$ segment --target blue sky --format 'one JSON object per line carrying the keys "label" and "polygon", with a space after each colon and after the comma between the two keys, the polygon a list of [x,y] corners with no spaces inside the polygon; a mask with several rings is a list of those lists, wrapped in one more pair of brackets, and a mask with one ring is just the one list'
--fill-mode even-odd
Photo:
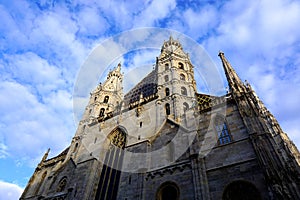
{"label": "blue sky", "polygon": [[[69,144],[75,132],[76,128],[73,112],[73,104],[72,97],[77,75],[82,65],[90,53],[95,47],[106,39],[120,33],[134,28],[153,27],[169,28],[185,34],[202,45],[222,72],[222,67],[217,54],[222,50],[242,79],[247,79],[254,88],[259,96],[279,121],[283,129],[300,148],[300,132],[297,127],[300,123],[300,106],[299,102],[300,92],[300,30],[298,25],[300,20],[300,2],[289,0],[261,0],[246,1],[242,0],[216,1],[156,0],[142,1],[138,0],[128,1],[94,1],[90,0],[66,1],[10,1],[0,0],[0,109],[1,113],[0,120],[0,199],[15,199],[19,196],[47,148],[51,148],[50,156],[55,156]],[[133,59],[128,65],[128,72],[132,66],[145,64],[140,52],[127,56]],[[156,53],[148,52],[146,61]]]}

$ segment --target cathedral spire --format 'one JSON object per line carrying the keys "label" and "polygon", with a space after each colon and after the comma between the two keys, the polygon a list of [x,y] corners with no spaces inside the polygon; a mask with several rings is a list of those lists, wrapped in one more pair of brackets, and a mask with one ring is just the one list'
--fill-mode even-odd
{"label": "cathedral spire", "polygon": [[244,85],[240,78],[239,77],[236,72],[231,65],[227,60],[225,57],[223,52],[219,52],[219,56],[222,62],[222,63],[225,73],[228,83],[230,92],[235,92],[233,93],[239,92],[243,92],[244,90]]}

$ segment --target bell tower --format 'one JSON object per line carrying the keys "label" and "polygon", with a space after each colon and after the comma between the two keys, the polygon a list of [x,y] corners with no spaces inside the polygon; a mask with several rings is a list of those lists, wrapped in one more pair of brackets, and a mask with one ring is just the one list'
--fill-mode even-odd
{"label": "bell tower", "polygon": [[170,36],[169,40],[165,41],[161,49],[161,53],[157,59],[156,67],[158,78],[157,77],[158,85],[158,92],[159,98],[164,106],[166,115],[177,121],[180,121],[182,116],[185,114],[187,110],[191,108],[195,97],[196,87],[196,83],[194,77],[193,65],[192,65],[188,54],[184,52],[182,47],[179,41],[174,39]]}
{"label": "bell tower", "polygon": [[122,84],[123,76],[121,72],[121,65],[120,63],[111,71],[110,71],[104,83],[102,84],[100,83],[97,87],[91,94],[88,106],[86,108],[83,119],[91,118],[94,119],[98,119],[98,121],[101,121],[108,117],[109,117],[113,116],[113,112],[117,112],[120,108],[121,103],[123,99],[123,89]]}

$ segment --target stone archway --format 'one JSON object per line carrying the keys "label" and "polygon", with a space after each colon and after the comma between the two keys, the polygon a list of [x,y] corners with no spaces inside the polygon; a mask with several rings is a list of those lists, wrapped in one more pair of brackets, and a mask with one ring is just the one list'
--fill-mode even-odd
{"label": "stone archway", "polygon": [[179,197],[180,195],[178,186],[175,183],[171,182],[164,182],[159,188],[156,195],[156,200],[179,200]]}
{"label": "stone archway", "polygon": [[230,184],[226,186],[222,196],[222,200],[261,200],[260,192],[258,190],[252,183],[246,181],[240,180],[236,181],[234,181],[230,183]]}
{"label": "stone archway", "polygon": [[109,147],[106,153],[104,162],[103,164],[99,182],[98,187],[96,194],[95,200],[103,200],[108,199],[113,200],[117,199],[117,194],[120,180],[121,172],[120,170],[123,162],[124,155],[123,150],[126,144],[126,131],[121,127],[117,127],[106,137],[109,141]]}

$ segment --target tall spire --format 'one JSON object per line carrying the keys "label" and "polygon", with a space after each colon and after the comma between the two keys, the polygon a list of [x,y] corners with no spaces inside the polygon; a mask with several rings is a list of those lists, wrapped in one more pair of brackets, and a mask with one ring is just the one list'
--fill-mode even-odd
{"label": "tall spire", "polygon": [[244,90],[244,85],[240,78],[239,77],[236,72],[230,64],[225,57],[223,52],[219,52],[219,56],[222,62],[225,73],[228,83],[230,92],[236,93],[239,92],[243,92]]}

